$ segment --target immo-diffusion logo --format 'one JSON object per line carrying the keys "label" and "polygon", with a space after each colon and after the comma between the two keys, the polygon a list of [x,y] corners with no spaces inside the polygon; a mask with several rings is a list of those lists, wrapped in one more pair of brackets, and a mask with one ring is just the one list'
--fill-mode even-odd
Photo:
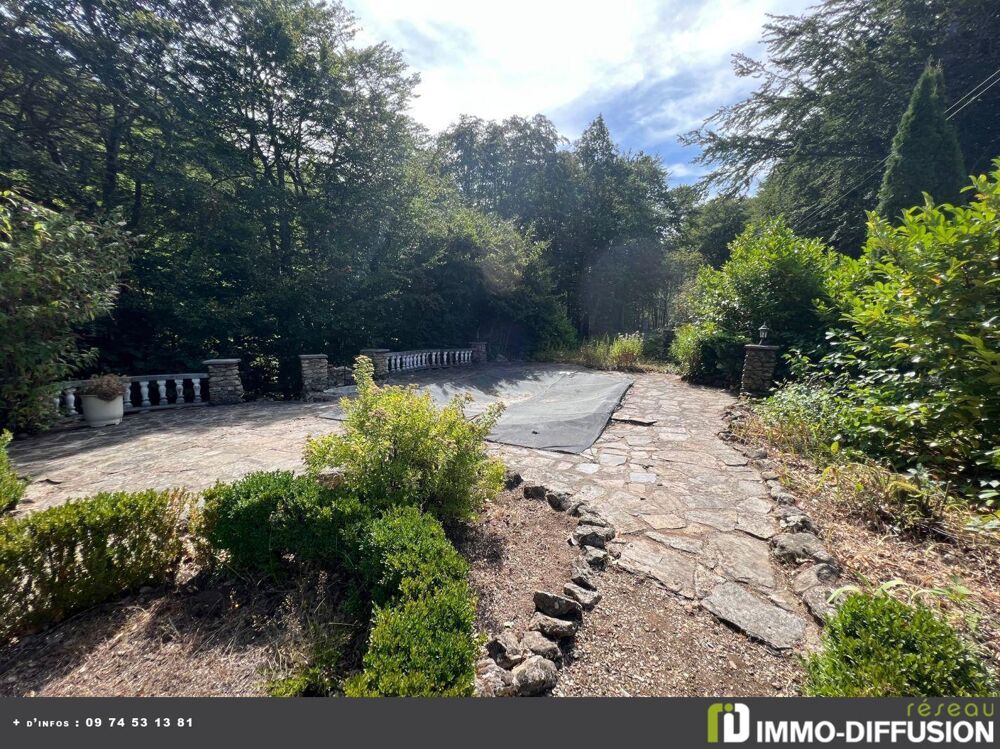
{"label": "immo-diffusion logo", "polygon": [[707,743],[744,743],[752,739],[758,744],[787,744],[798,746],[813,744],[937,744],[966,744],[990,746],[994,744],[994,703],[971,700],[947,700],[933,705],[925,700],[918,704],[912,703],[906,705],[905,715],[893,714],[899,707],[886,703],[884,715],[871,719],[846,718],[836,715],[837,705],[830,706],[825,719],[760,719],[751,722],[749,706],[739,702],[717,702],[710,705],[707,712]]}
{"label": "immo-diffusion logo", "polygon": [[727,743],[739,743],[747,741],[750,735],[749,707],[742,703],[713,703],[708,708],[707,739],[708,743],[718,743],[720,723],[722,728],[722,742]]}

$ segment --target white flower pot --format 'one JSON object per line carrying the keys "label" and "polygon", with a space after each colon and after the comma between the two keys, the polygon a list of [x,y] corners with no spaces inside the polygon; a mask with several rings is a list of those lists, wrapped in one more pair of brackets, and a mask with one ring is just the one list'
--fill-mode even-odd
{"label": "white flower pot", "polygon": [[82,395],[82,409],[86,423],[91,427],[100,427],[119,424],[123,420],[124,413],[123,396],[119,396],[109,402],[94,395]]}

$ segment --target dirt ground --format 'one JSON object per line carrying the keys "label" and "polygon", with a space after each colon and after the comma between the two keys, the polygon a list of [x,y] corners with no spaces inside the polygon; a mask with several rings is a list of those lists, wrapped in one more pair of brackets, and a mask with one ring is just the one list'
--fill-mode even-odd
{"label": "dirt ground", "polygon": [[801,673],[800,662],[795,654],[780,655],[734,631],[702,609],[666,591],[652,581],[626,572],[613,570],[602,574],[600,588],[604,597],[578,634],[576,646],[559,681],[558,694],[569,696],[785,696],[797,694]]}
{"label": "dirt ground", "polygon": [[471,564],[470,581],[478,596],[477,627],[489,635],[496,635],[506,626],[523,632],[534,610],[532,595],[537,588],[561,593],[577,550],[569,545],[568,540],[576,524],[571,517],[555,512],[542,500],[525,500],[520,490],[506,492],[485,507],[478,523],[466,528],[456,540],[457,547]]}
{"label": "dirt ground", "polygon": [[[573,696],[703,696],[723,694],[737,696],[778,696],[796,693],[801,673],[798,656],[776,654],[723,625],[702,609],[658,586],[655,582],[626,572],[611,569],[599,575],[598,588],[604,598],[585,618],[573,649],[567,653],[555,695]],[[486,509],[480,526],[460,546],[473,563],[471,578],[480,598],[478,620],[481,630],[494,635],[508,624],[520,635],[533,611],[531,593],[538,588],[559,592],[568,578],[571,563],[578,551],[566,542],[575,524],[573,518],[551,510],[545,501],[524,499],[519,492],[508,492]]]}
{"label": "dirt ground", "polygon": [[285,671],[292,659],[299,656],[306,628],[317,614],[342,624],[350,633],[358,626],[338,613],[340,587],[337,580],[318,575],[283,587],[238,580],[215,582],[203,590],[197,579],[173,589],[158,589],[93,608],[0,651],[0,696],[258,696],[266,694],[267,678]]}
{"label": "dirt ground", "polygon": [[898,534],[892,530],[871,527],[852,515],[839,503],[818,469],[807,460],[769,447],[769,457],[782,479],[800,498],[800,505],[818,524],[826,544],[848,573],[847,582],[855,582],[863,587],[875,587],[892,580],[904,580],[910,587],[897,589],[896,594],[905,597],[921,590],[957,591],[960,586],[968,591],[953,598],[938,594],[923,595],[922,600],[941,609],[953,624],[978,645],[983,655],[992,662],[994,669],[1000,669],[1000,548],[987,540],[974,544]]}

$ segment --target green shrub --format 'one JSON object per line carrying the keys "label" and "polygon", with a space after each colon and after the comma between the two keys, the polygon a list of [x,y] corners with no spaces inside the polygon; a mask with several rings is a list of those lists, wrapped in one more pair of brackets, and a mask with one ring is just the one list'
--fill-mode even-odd
{"label": "green shrub", "polygon": [[413,507],[397,507],[369,524],[362,543],[362,578],[376,606],[362,673],[347,681],[344,691],[351,696],[466,696],[471,694],[477,650],[474,628],[475,602],[465,579],[469,567],[448,540],[439,521]]}
{"label": "green shrub", "polygon": [[674,328],[663,327],[652,330],[643,336],[643,345],[642,358],[651,361],[663,361],[668,358],[671,345],[675,337],[675,332]]}
{"label": "green shrub", "polygon": [[692,324],[688,323],[679,328],[671,345],[670,354],[677,364],[682,377],[690,382],[736,388],[740,382],[744,357],[744,345],[749,341],[739,335],[720,329],[713,323]]}
{"label": "green shrub", "polygon": [[478,645],[474,630],[475,602],[465,581],[454,581],[416,598],[405,597],[396,603],[376,609],[368,649],[364,657],[364,671],[345,682],[345,693],[349,696],[472,696]]}
{"label": "green shrub", "polygon": [[643,336],[638,332],[630,334],[620,334],[612,341],[609,351],[609,362],[612,368],[618,370],[631,370],[636,368],[642,358],[644,346]]}
{"label": "green shrub", "polygon": [[909,605],[884,594],[869,595],[851,594],[824,629],[822,649],[806,661],[807,678],[804,691],[809,696],[883,697],[888,696],[968,697],[987,696],[991,693],[990,675],[978,657],[949,625],[923,604]]}
{"label": "green shrub", "polygon": [[58,382],[92,359],[92,352],[78,350],[77,336],[80,328],[109,311],[117,295],[119,274],[125,266],[127,247],[115,224],[90,225],[38,205],[10,191],[0,193],[0,320],[0,425],[16,431],[32,431],[46,426],[56,415],[52,402]]}
{"label": "green shrub", "polygon": [[837,261],[837,255],[819,241],[797,236],[781,219],[751,225],[731,243],[731,257],[717,270],[705,266],[700,270],[692,288],[684,295],[688,309],[683,312],[689,320],[707,331],[729,333],[734,339],[757,340],[759,327],[765,322],[772,332],[768,342],[784,346],[793,345],[808,348],[821,343],[827,318],[814,302],[829,299],[828,281],[831,269]]}
{"label": "green shrub", "polygon": [[500,414],[502,408],[494,405],[473,421],[466,420],[463,400],[457,398],[443,409],[437,409],[429,394],[419,394],[412,388],[375,386],[371,360],[359,356],[355,370],[358,393],[356,399],[343,401],[346,414],[345,433],[308,440],[305,451],[305,461],[311,472],[317,473],[328,467],[340,467],[352,492],[374,511],[398,505],[416,506],[442,519],[459,519],[472,517],[483,501],[495,497],[503,487],[503,465],[487,455],[485,440]]}
{"label": "green shrub", "polygon": [[848,422],[844,437],[865,453],[890,461],[896,468],[926,466],[943,479],[963,484],[970,495],[982,489],[981,500],[997,499],[990,485],[1000,477],[1000,330],[996,323],[1000,302],[1000,284],[997,280],[997,237],[1000,232],[1000,159],[992,176],[974,179],[976,198],[968,207],[927,205],[908,211],[899,227],[872,215],[866,249],[858,260],[845,259],[831,279],[835,302],[829,309],[840,317],[841,327],[831,335],[832,353],[815,366],[818,373],[846,381],[841,393]]}
{"label": "green shrub", "polygon": [[369,525],[362,541],[362,576],[374,602],[381,605],[398,596],[415,598],[448,583],[465,579],[469,566],[448,540],[440,523],[434,518],[410,506],[390,510]]}
{"label": "green shrub", "polygon": [[801,380],[786,383],[767,398],[755,403],[754,410],[766,431],[765,438],[768,442],[809,457],[820,463],[828,463],[836,455],[844,455],[843,438],[847,425],[845,403],[836,389],[822,379],[807,377]]}
{"label": "green shrub", "polygon": [[342,563],[354,550],[357,543],[350,538],[367,515],[356,498],[330,491],[308,476],[297,476],[287,471],[251,473],[233,484],[218,484],[205,492],[205,502],[197,524],[198,533],[214,551],[225,551],[228,564],[238,569],[274,572],[279,568],[285,555],[291,555],[298,561],[331,564]]}
{"label": "green shrub", "polygon": [[74,501],[20,518],[7,518],[0,521],[0,608],[4,613],[0,623],[0,636],[6,638],[29,627],[59,620],[70,614],[144,585],[160,583],[170,579],[181,556],[182,547],[178,525],[185,503],[184,495],[172,492],[145,491],[137,493],[102,493],[86,500]]}
{"label": "green shrub", "polygon": [[7,512],[15,507],[23,494],[24,490],[24,483],[17,476],[10,462],[6,449],[12,438],[9,431],[0,432],[0,513]]}

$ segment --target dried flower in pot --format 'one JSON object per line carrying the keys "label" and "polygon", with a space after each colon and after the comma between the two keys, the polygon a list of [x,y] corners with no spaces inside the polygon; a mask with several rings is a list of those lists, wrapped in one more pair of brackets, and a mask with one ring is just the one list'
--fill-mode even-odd
{"label": "dried flower in pot", "polygon": [[129,377],[108,374],[94,377],[84,383],[79,389],[84,417],[89,426],[96,427],[115,425],[122,421],[124,413],[124,394],[130,383]]}

